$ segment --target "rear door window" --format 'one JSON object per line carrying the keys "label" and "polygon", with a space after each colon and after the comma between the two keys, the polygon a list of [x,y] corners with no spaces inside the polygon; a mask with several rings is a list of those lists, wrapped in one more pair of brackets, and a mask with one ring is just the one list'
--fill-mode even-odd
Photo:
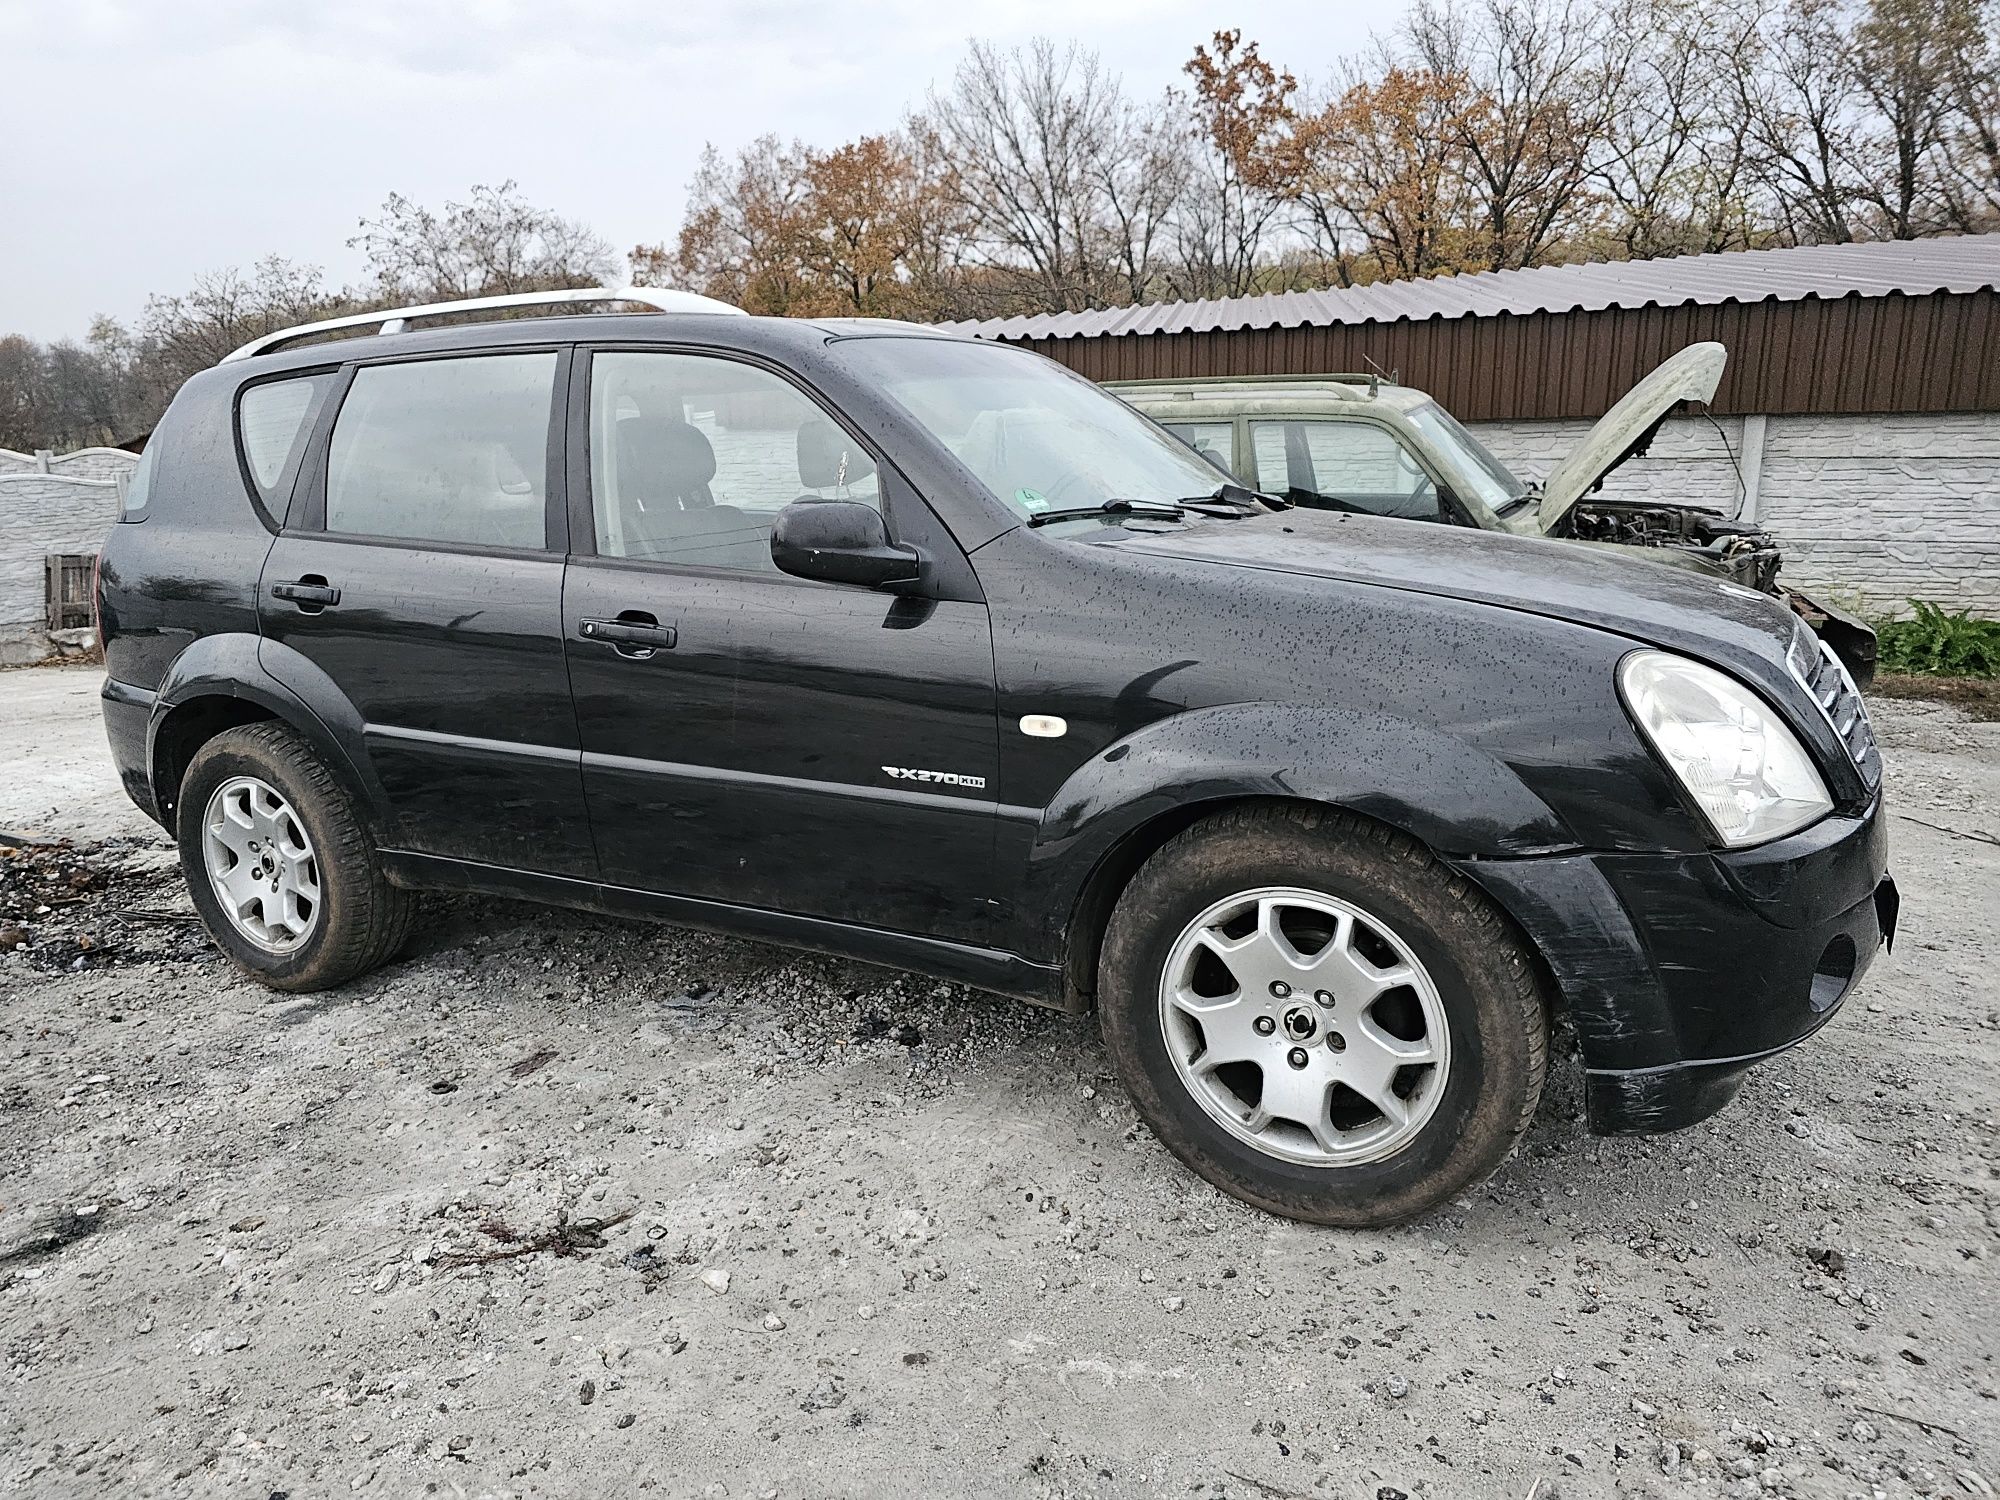
{"label": "rear door window", "polygon": [[359,368],[332,431],[327,463],[325,526],[329,533],[522,549],[545,547],[551,406],[558,355],[550,351],[455,358]]}

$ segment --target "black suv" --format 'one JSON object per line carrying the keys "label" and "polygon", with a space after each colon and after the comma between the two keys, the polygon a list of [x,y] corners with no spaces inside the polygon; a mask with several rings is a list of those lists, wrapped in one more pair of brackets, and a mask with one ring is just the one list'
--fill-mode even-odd
{"label": "black suv", "polygon": [[101,558],[105,720],[126,787],[177,840],[192,897],[218,944],[276,989],[336,986],[397,954],[419,889],[491,892],[698,926],[899,966],[1099,1017],[1107,1047],[1145,1120],[1185,1163],[1227,1191],[1280,1214],[1352,1226],[1405,1218],[1465,1189],[1502,1162],[1536,1110],[1554,1008],[1574,1022],[1595,1130],[1656,1131],[1698,1121],[1730,1099],[1747,1067],[1825,1023],[1895,927],[1878,760],[1862,705],[1840,664],[1773,598],[1639,560],[1351,514],[1300,510],[1231,484],[1179,441],[1101,389],[1030,353],[885,323],[790,321],[707,313],[568,316],[396,331],[233,358],[187,382],[158,428]]}

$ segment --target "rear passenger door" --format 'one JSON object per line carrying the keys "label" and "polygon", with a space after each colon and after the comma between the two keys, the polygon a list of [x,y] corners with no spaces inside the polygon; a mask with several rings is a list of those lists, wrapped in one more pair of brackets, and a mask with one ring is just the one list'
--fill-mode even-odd
{"label": "rear passenger door", "polygon": [[[326,399],[334,414],[303,461],[285,526],[266,560],[259,598],[265,668],[315,700],[313,677],[327,677],[363,719],[366,750],[396,817],[392,846],[420,854],[586,879],[597,874],[582,790],[579,750],[563,652],[562,583],[567,525],[562,499],[560,430],[571,354],[562,348],[530,348],[354,365],[340,371]],[[247,467],[257,469],[261,428],[285,410],[285,392],[273,391],[259,415],[250,388],[240,423]]]}
{"label": "rear passenger door", "polygon": [[[976,942],[986,933],[997,771],[993,662],[987,609],[966,561],[920,498],[809,395],[780,373],[738,358],[655,349],[597,351],[578,376],[571,430],[572,556],[566,590],[568,645],[590,812],[607,884]],[[768,535],[779,510],[801,498],[854,500],[882,509],[892,535],[927,554],[924,578],[902,593],[800,579],[776,570]]]}
{"label": "rear passenger door", "polygon": [[1256,468],[1256,487],[1267,493],[1283,495],[1299,505],[1408,519],[1452,522],[1456,517],[1432,476],[1389,428],[1368,420],[1337,419],[1257,420],[1250,423],[1251,448]]}

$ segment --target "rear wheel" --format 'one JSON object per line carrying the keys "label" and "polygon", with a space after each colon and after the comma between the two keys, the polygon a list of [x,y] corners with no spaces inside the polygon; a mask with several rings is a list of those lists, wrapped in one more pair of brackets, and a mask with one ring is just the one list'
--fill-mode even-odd
{"label": "rear wheel", "polygon": [[1158,851],[1135,876],[1110,920],[1100,962],[1099,1015],[1107,1046],[1141,1113],[1167,1146],[1196,1172],[1239,1198],[1288,1217],[1355,1228],[1390,1223],[1422,1213],[1481,1180],[1503,1162],[1534,1115],[1546,1062],[1546,1014],[1527,951],[1494,907],[1412,838],[1336,810],[1267,804],[1230,810],[1199,823]]}
{"label": "rear wheel", "polygon": [[226,730],[203,745],[190,764],[180,789],[178,845],[189,893],[212,938],[237,965],[276,990],[309,991],[333,987],[379,965],[403,947],[413,916],[412,896],[388,883],[353,798],[300,737],[282,723],[266,722]]}

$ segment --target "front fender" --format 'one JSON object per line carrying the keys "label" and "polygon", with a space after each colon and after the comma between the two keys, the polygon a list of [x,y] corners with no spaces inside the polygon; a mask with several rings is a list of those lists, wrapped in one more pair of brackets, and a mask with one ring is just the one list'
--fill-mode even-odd
{"label": "front fender", "polygon": [[1559,816],[1502,761],[1440,730],[1386,714],[1303,704],[1248,703],[1193,710],[1154,722],[1119,740],[1075,770],[1040,817],[1029,851],[1025,881],[1039,925],[1035,951],[1059,950],[1067,921],[1092,874],[1120,843],[1158,820],[1182,815],[1188,807],[1252,797],[1293,799],[1339,806],[1401,829],[1446,857],[1515,857],[1574,848],[1578,842]]}
{"label": "front fender", "polygon": [[[171,790],[164,786],[161,729],[173,713],[205,697],[232,698],[256,704],[297,731],[362,800],[365,811],[378,827],[387,825],[390,805],[379,781],[371,772],[365,750],[361,715],[327,675],[296,651],[243,631],[201,636],[178,655],[162,676],[147,725],[147,754],[156,800],[171,821]],[[286,671],[283,680],[265,664],[275,655]]]}

